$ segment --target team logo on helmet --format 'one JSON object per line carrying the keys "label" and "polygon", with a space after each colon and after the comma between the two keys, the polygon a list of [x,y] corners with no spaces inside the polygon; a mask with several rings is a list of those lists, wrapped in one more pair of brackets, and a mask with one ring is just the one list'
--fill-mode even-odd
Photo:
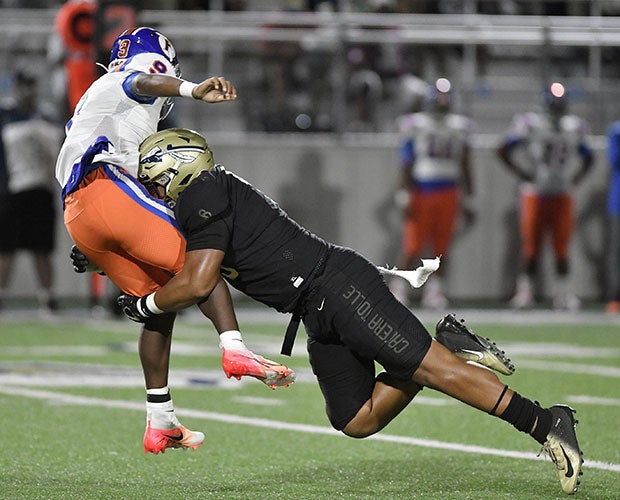
{"label": "team logo on helmet", "polygon": [[173,146],[169,145],[164,151],[158,146],[153,147],[150,151],[146,152],[140,160],[140,164],[155,163],[160,163],[163,161],[164,155],[168,155],[178,164],[195,162],[196,156],[194,155],[205,152],[203,147],[189,145],[185,146]]}

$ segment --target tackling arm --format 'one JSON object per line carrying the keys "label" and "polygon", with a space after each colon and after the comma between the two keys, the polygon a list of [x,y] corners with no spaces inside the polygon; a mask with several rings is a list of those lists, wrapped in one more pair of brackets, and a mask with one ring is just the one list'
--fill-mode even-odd
{"label": "tackling arm", "polygon": [[153,295],[155,306],[159,309],[166,312],[179,310],[201,302],[210,295],[221,281],[220,266],[224,257],[224,252],[220,250],[208,249],[201,249],[187,252],[184,266],[180,273],[174,277],[163,287]]}
{"label": "tackling arm", "polygon": [[[214,315],[212,319],[218,328],[217,320],[220,326],[236,323],[232,309],[232,303],[219,286],[217,292],[212,299],[210,296],[221,280],[219,272],[224,255],[223,251],[211,249],[195,250],[187,252],[184,266],[180,273],[174,277],[159,290],[154,293],[140,297],[125,294],[118,297],[117,302],[127,316],[134,321],[141,322],[158,314],[179,310],[206,301],[213,300],[208,309]],[[215,312],[214,307],[221,307],[222,311]],[[217,306],[213,305],[217,300]]]}

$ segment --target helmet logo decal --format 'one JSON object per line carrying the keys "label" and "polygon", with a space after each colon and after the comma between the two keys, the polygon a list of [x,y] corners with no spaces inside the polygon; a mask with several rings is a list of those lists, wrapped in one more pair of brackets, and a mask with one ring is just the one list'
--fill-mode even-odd
{"label": "helmet logo decal", "polygon": [[163,35],[159,34],[158,40],[162,51],[168,58],[171,62],[176,58],[176,53],[174,48],[169,40]]}
{"label": "helmet logo decal", "polygon": [[169,155],[177,161],[177,163],[190,163],[194,161],[196,157],[187,153],[203,153],[205,148],[187,145],[189,146],[171,147],[167,150],[163,150],[158,146],[154,147],[140,159],[140,164],[155,163],[162,163],[164,155]]}

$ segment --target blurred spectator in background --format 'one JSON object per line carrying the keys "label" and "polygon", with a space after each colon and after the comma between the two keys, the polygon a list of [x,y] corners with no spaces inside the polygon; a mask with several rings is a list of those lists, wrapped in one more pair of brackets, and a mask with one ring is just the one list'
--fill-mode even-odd
{"label": "blurred spectator in background", "polygon": [[32,254],[39,284],[38,299],[42,309],[51,312],[58,310],[58,303],[54,294],[54,279],[51,258],[55,245],[56,196],[53,187],[55,158],[60,148],[62,137],[62,128],[39,116],[37,108],[37,82],[34,77],[19,71],[14,77],[14,100],[9,107],[0,110],[0,137],[3,153],[0,162],[8,178],[5,192],[0,199],[0,288],[0,308],[6,294],[13,268],[15,254],[19,250],[27,250]]}
{"label": "blurred spectator in background", "polygon": [[[420,258],[430,258],[441,256],[442,263],[439,269],[428,281],[422,289],[422,307],[440,310],[448,306],[448,301],[443,290],[442,279],[445,273],[450,248],[459,213],[463,214],[470,223],[474,216],[471,200],[473,187],[470,165],[470,136],[474,124],[466,117],[452,113],[453,91],[449,80],[440,77],[431,87],[425,112],[407,114],[398,118],[399,128],[406,136],[400,148],[401,186],[396,195],[396,201],[404,210],[404,214],[401,255],[397,267],[401,269],[410,269],[418,266]],[[395,296],[407,306],[410,285],[401,279],[395,279],[390,287]],[[427,249],[432,253],[423,255]]]}
{"label": "blurred spectator in background", "polygon": [[[400,45],[357,41],[349,43],[345,46],[348,69],[347,100],[350,111],[345,130],[352,132],[375,132],[382,131],[384,120],[380,113],[386,106],[382,106],[389,91],[390,83],[397,80],[401,67],[401,60]],[[370,0],[350,5],[354,11],[381,14],[396,13],[396,4],[395,0]],[[397,26],[388,26],[360,25],[360,29],[377,31],[379,36],[384,35],[389,40]],[[394,116],[389,116],[390,121]]]}
{"label": "blurred spectator in background", "polygon": [[[282,22],[278,12],[274,12],[271,21],[263,25],[265,36],[259,40],[257,50],[260,57],[260,65],[256,68],[260,73],[255,83],[248,85],[248,91],[253,92],[255,99],[248,99],[245,114],[249,121],[247,129],[271,132],[328,132],[333,130],[331,88],[331,77],[333,49],[322,37],[322,32],[315,26],[302,23],[298,25]],[[332,9],[331,2],[311,2],[288,0],[282,4],[282,12],[306,12],[318,7]],[[306,29],[306,35],[300,37],[295,30]]]}
{"label": "blurred spectator in background", "polygon": [[607,156],[610,169],[610,178],[608,190],[608,210],[609,222],[608,245],[608,279],[606,312],[613,314],[620,313],[620,121],[616,121],[610,127],[607,133]]}
{"label": "blurred spectator in background", "polygon": [[[565,87],[556,81],[543,92],[544,111],[540,113],[529,112],[515,116],[511,127],[498,150],[498,155],[506,166],[522,181],[519,212],[522,249],[522,269],[517,279],[516,292],[510,303],[513,308],[519,309],[531,307],[535,300],[535,279],[537,275],[544,237],[548,234],[552,239],[555,256],[555,272],[557,279],[555,284],[553,304],[554,308],[573,311],[580,308],[580,300],[572,290],[569,280],[569,246],[574,227],[574,204],[572,191],[581,181],[591,168],[594,158],[593,148],[586,141],[586,122],[575,115],[568,114],[568,102]],[[520,149],[526,156],[517,162],[515,153]]]}

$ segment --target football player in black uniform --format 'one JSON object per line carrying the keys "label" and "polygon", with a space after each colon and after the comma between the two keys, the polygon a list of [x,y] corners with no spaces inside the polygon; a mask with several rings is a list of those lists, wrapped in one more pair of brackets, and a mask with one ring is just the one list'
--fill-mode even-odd
{"label": "football player in black uniform", "polygon": [[[153,135],[140,146],[139,179],[154,197],[168,201],[187,239],[185,268],[158,291],[142,297],[123,295],[118,300],[128,317],[139,322],[155,315],[178,310],[197,303],[205,305],[218,332],[239,329],[226,283],[280,312],[293,313],[282,351],[289,352],[296,322],[302,319],[306,330],[309,359],[325,399],[328,417],[333,427],[352,437],[363,438],[379,431],[404,409],[424,386],[430,387],[505,420],[540,443],[555,463],[564,492],[576,492],[583,462],[575,432],[574,410],[562,404],[545,409],[507,387],[491,370],[469,363],[452,352],[469,342],[467,351],[479,351],[480,363],[492,358],[499,363],[492,367],[509,375],[513,369],[499,351],[449,315],[439,322],[435,341],[413,313],[393,297],[380,271],[357,251],[330,244],[297,224],[272,200],[238,176],[215,164],[203,137],[186,129],[169,129]],[[376,376],[375,360],[385,369]]]}

